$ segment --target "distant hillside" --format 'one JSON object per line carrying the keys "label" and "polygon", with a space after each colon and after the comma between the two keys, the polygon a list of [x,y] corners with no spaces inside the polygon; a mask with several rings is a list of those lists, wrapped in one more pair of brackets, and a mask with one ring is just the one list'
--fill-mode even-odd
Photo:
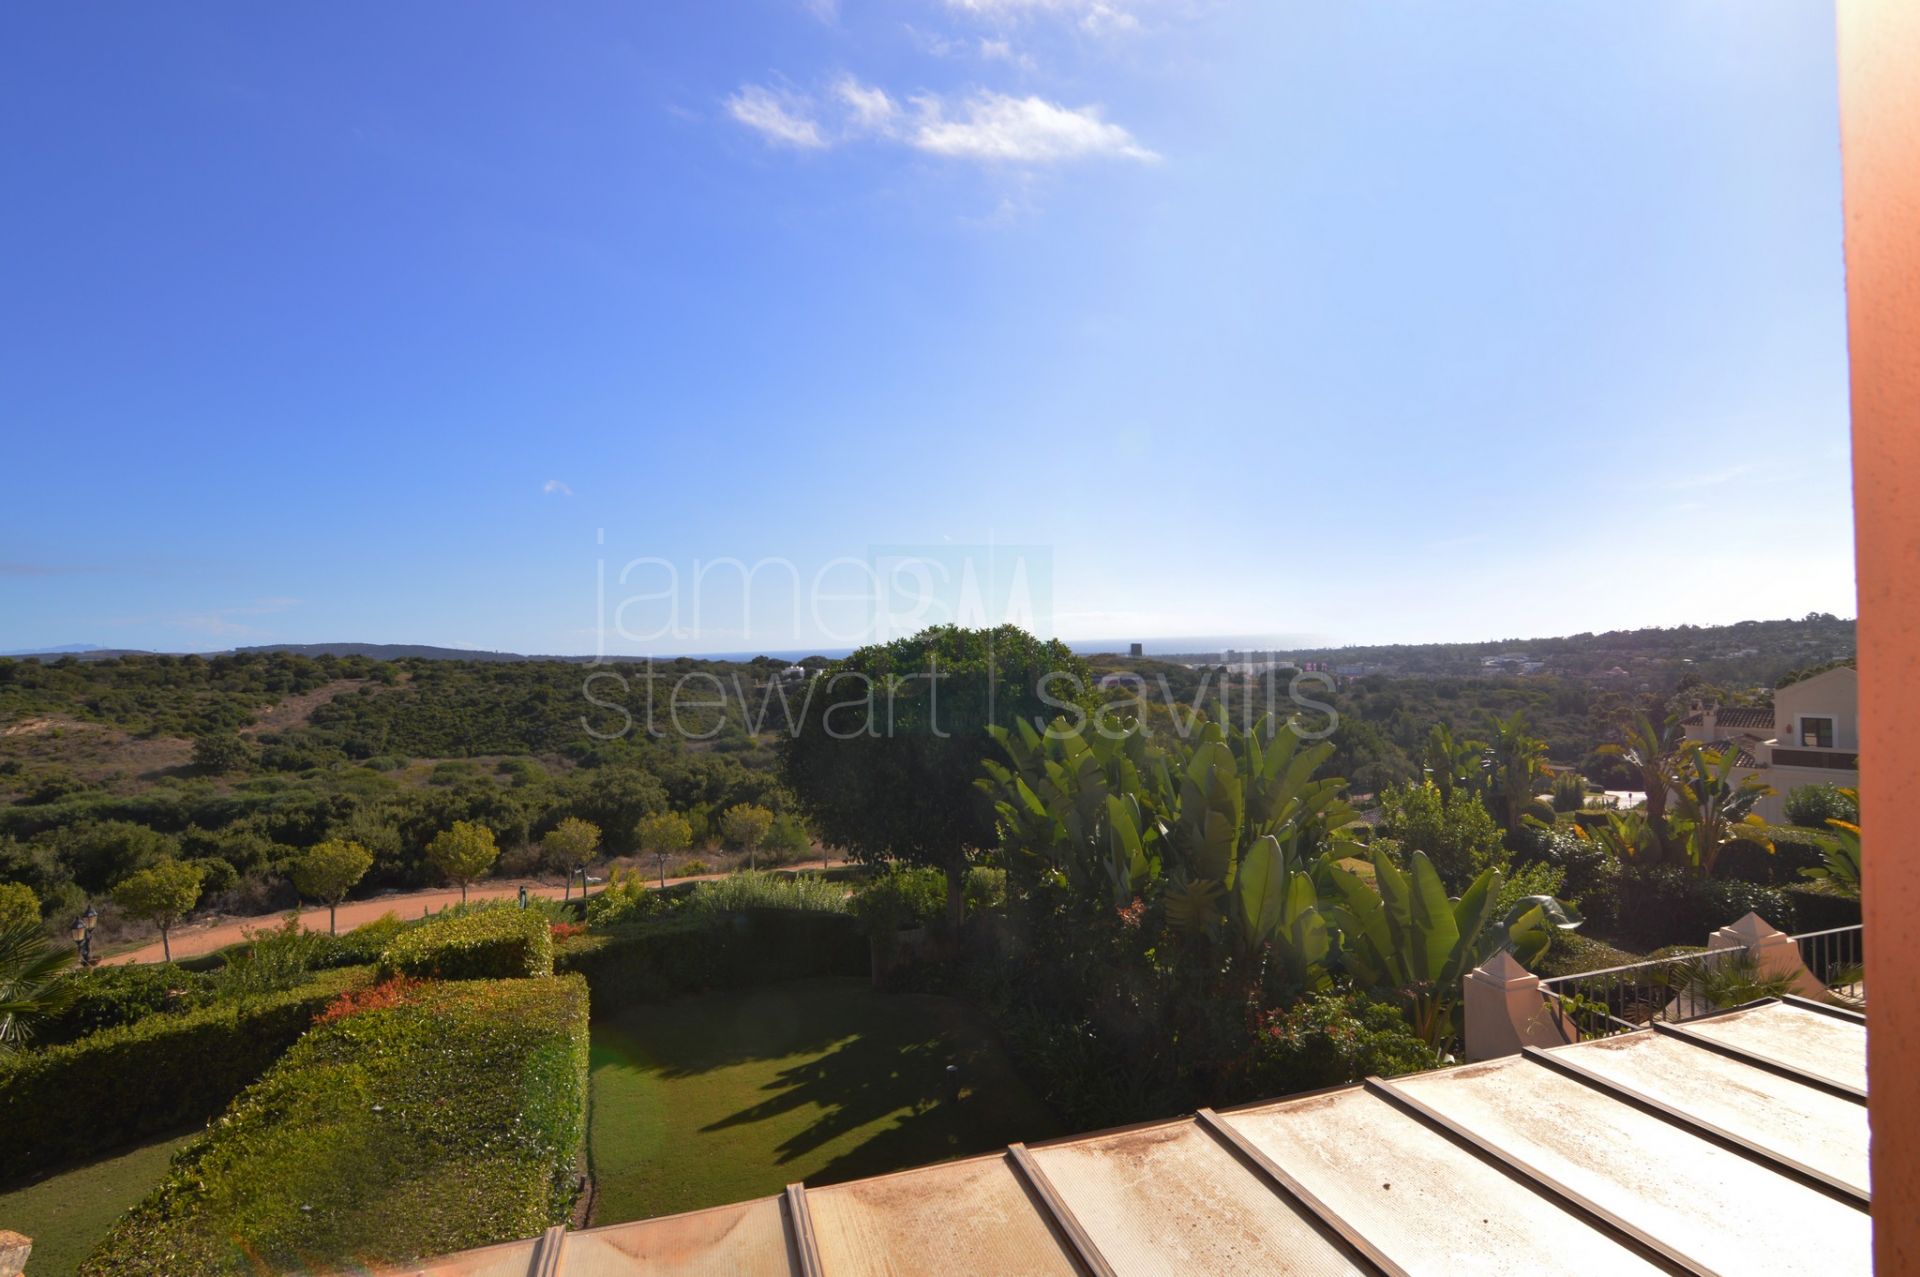
{"label": "distant hillside", "polygon": [[1345,677],[1547,675],[1606,685],[1670,692],[1683,677],[1729,688],[1769,688],[1794,671],[1855,655],[1855,621],[1819,613],[1796,619],[1745,621],[1730,625],[1661,627],[1555,637],[1498,639],[1464,643],[1355,646],[1329,648],[1166,654],[1158,658],[1167,661],[1246,664],[1273,660],[1320,664]]}

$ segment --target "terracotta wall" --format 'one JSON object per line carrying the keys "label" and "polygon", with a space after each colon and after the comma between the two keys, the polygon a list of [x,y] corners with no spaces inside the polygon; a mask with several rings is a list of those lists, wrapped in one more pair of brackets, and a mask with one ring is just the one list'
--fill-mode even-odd
{"label": "terracotta wall", "polygon": [[1839,56],[1860,630],[1861,781],[1865,848],[1867,967],[1876,1272],[1920,1274],[1920,949],[1902,935],[1920,915],[1920,849],[1913,841],[1914,814],[1920,812],[1920,738],[1910,727],[1920,716],[1920,0],[1838,0]]}

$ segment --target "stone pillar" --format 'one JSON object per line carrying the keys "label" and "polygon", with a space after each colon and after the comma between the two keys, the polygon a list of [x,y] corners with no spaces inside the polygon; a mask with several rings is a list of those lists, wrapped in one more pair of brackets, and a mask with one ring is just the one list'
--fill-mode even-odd
{"label": "stone pillar", "polygon": [[1466,1059],[1473,1062],[1517,1054],[1526,1046],[1548,1047],[1562,1045],[1578,1039],[1578,1032],[1570,1022],[1562,1024],[1547,1006],[1540,978],[1525,969],[1505,950],[1463,978]]}
{"label": "stone pillar", "polygon": [[32,1248],[32,1239],[16,1232],[0,1229],[0,1277],[21,1277]]}
{"label": "stone pillar", "polygon": [[1751,950],[1757,960],[1759,975],[1763,978],[1786,976],[1793,981],[1790,992],[1806,998],[1823,1001],[1828,1000],[1828,990],[1803,964],[1797,942],[1752,912],[1740,920],[1713,933],[1708,942],[1709,952],[1742,947]]}

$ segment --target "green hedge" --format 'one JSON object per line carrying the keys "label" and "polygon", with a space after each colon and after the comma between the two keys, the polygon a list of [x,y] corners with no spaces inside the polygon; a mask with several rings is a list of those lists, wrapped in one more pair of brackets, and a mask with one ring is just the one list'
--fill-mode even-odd
{"label": "green hedge", "polygon": [[480,979],[506,979],[552,975],[554,968],[554,952],[550,926],[543,914],[508,906],[447,913],[397,934],[380,957],[380,974],[455,980]]}
{"label": "green hedge", "polygon": [[352,1270],[533,1235],[568,1218],[584,1124],[588,1051],[586,987],[577,977],[434,983],[409,990],[398,1004],[358,1012],[318,1026],[237,1101],[208,1133],[179,1152],[167,1180],[123,1218],[79,1270],[84,1277],[146,1277]]}
{"label": "green hedge", "polygon": [[825,975],[865,975],[870,966],[867,944],[851,914],[784,910],[751,910],[735,913],[688,911],[568,939],[557,946],[555,969],[585,975],[592,992],[594,1012],[600,1015],[628,1005],[660,1001],[685,993]]}
{"label": "green hedge", "polygon": [[1862,921],[1862,908],[1860,898],[1836,889],[1813,883],[1805,883],[1785,888],[1785,894],[1794,902],[1796,930],[1800,932],[1815,932],[1859,925]]}
{"label": "green hedge", "polygon": [[367,978],[365,968],[331,971],[293,989],[179,1014],[160,1014],[73,1041],[0,1058],[0,1132],[4,1132],[5,1156],[0,1158],[0,1182],[13,1182],[81,1157],[210,1118],[286,1051],[342,990]]}

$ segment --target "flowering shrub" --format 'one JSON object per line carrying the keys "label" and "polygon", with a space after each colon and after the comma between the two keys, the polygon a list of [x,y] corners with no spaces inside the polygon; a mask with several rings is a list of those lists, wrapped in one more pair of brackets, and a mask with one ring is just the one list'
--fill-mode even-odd
{"label": "flowering shrub", "polygon": [[550,935],[556,943],[564,941],[585,933],[589,929],[585,923],[563,922],[557,922],[550,925]]}
{"label": "flowering shrub", "polygon": [[375,984],[347,990],[326,1007],[316,1019],[315,1024],[328,1024],[363,1012],[388,1009],[400,1005],[420,983],[402,975],[396,975]]}

